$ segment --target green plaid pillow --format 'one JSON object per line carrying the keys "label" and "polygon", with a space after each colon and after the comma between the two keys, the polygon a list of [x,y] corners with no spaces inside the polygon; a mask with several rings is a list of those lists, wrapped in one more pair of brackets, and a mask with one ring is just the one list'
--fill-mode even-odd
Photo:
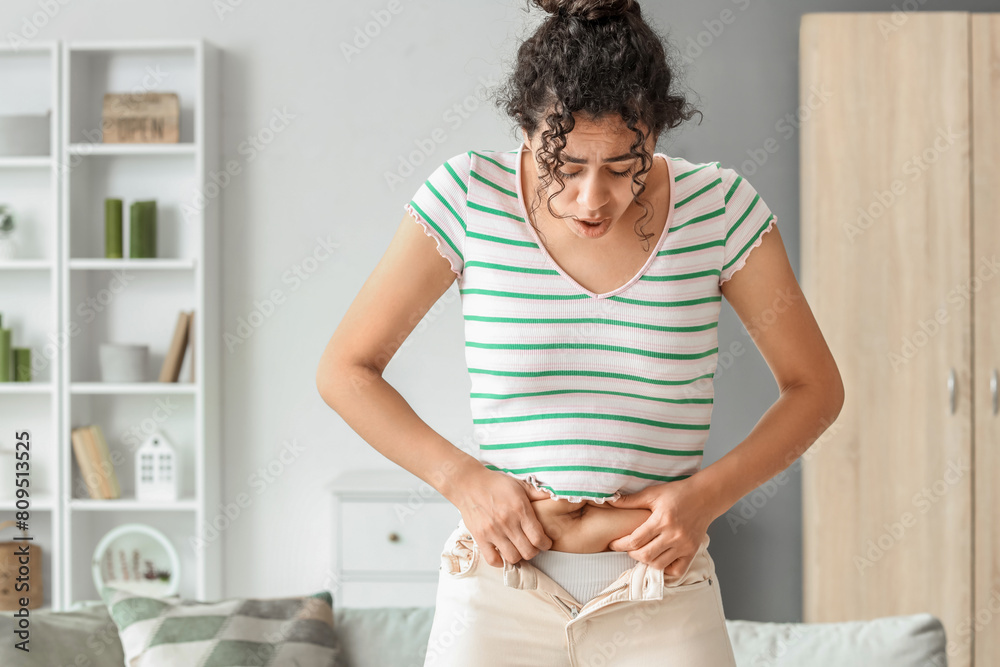
{"label": "green plaid pillow", "polygon": [[186,601],[176,596],[161,598],[143,596],[105,584],[100,593],[118,629],[127,665],[131,667],[157,667],[167,665],[186,665],[192,667],[336,667],[340,662],[340,652],[335,633],[332,595],[326,590],[306,597],[274,599],[232,599],[215,602]]}

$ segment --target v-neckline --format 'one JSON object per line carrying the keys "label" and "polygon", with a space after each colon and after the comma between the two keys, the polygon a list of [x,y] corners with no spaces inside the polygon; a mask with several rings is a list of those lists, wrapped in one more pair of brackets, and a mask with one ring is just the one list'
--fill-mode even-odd
{"label": "v-neckline", "polygon": [[601,299],[616,295],[626,290],[639,281],[648,270],[662,248],[673,218],[676,199],[676,187],[672,162],[666,154],[655,152],[653,156],[661,156],[666,163],[670,188],[667,218],[657,243],[644,264],[636,274],[624,284],[611,291],[603,293],[596,293],[584,287],[564,270],[552,257],[540,239],[530,221],[523,197],[521,181],[521,166],[525,145],[523,140],[516,154],[515,169],[514,173],[516,185],[516,191],[519,208],[525,225],[544,257],[546,262],[577,290],[594,299]]}

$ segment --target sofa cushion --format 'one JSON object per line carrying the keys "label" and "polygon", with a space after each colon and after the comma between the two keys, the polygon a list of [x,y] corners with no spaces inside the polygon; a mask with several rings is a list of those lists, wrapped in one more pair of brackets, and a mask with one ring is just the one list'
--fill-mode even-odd
{"label": "sofa cushion", "polygon": [[352,667],[391,667],[423,664],[434,614],[434,607],[385,608],[345,608],[336,609],[335,629],[343,651],[345,665]]}
{"label": "sofa cushion", "polygon": [[877,618],[869,620],[820,623],[785,623],[727,620],[727,626],[739,665],[767,665],[771,667],[842,667],[850,665],[877,665],[887,667],[922,667],[945,664],[946,634],[942,622],[932,614],[921,613]]}
{"label": "sofa cushion", "polygon": [[309,596],[273,599],[247,599],[237,598],[208,602],[182,600],[178,597],[150,597],[107,585],[101,588],[101,595],[117,627],[128,665],[132,667],[156,667],[162,665],[198,665],[202,667],[238,667],[246,665],[308,665],[318,667],[336,667],[338,651],[333,625],[332,594],[325,590]]}
{"label": "sofa cushion", "polygon": [[91,667],[120,667],[124,664],[124,654],[117,627],[110,617],[103,603],[96,603],[74,611],[56,612],[49,610],[30,610],[28,620],[29,652],[16,649],[14,636],[15,620],[12,612],[4,612],[0,617],[0,634],[5,638],[0,644],[0,665],[16,665],[20,667],[45,667],[79,665]]}

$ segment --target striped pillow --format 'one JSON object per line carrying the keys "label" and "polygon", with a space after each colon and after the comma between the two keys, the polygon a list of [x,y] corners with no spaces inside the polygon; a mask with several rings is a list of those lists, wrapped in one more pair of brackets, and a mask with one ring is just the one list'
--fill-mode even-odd
{"label": "striped pillow", "polygon": [[327,590],[305,597],[270,599],[232,599],[215,602],[186,601],[176,596],[161,598],[138,595],[106,584],[101,591],[101,596],[118,629],[128,667],[152,667],[164,665],[188,665],[202,667],[265,667],[291,665],[302,667],[336,667],[340,662],[340,650],[334,633],[333,597]]}

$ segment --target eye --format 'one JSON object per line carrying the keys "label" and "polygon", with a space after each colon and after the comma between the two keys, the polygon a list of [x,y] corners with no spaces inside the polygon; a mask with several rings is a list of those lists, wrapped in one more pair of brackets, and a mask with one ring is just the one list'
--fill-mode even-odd
{"label": "eye", "polygon": [[[612,170],[611,173],[616,177],[625,178],[633,174],[634,169],[630,167],[630,168],[623,172],[620,172]],[[566,179],[571,179],[577,177],[581,172],[568,173],[559,171],[559,175]]]}

